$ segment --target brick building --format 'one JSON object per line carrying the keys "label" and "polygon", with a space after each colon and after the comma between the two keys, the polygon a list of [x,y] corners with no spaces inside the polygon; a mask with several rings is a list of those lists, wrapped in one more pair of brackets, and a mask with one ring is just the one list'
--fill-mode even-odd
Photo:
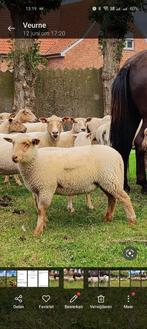
{"label": "brick building", "polygon": [[[68,33],[67,37],[59,38],[51,38],[39,40],[40,44],[40,51],[41,55],[47,58],[49,68],[57,69],[58,68],[62,69],[66,68],[70,69],[87,68],[95,68],[99,69],[103,64],[103,60],[98,42],[98,38],[97,37],[99,29],[98,25],[90,21],[88,17],[88,11],[92,3],[91,0],[86,1],[76,0],[64,0],[62,5],[59,10],[48,14],[43,20],[50,24],[52,28],[60,27],[60,31],[66,30],[70,23],[70,30],[71,38]],[[144,35],[142,25],[140,20],[136,14],[135,23],[130,29],[131,30],[126,37],[126,46],[123,51],[123,57],[122,55],[121,66],[125,60],[141,50],[147,49],[147,40]],[[0,69],[5,72],[8,69],[7,62],[7,56],[11,48],[11,43],[9,39],[0,39],[0,53],[6,57],[2,59],[0,63]],[[4,25],[4,21],[7,26],[12,24],[9,14],[5,10],[2,16],[3,18],[0,24]],[[78,38],[79,29],[80,29],[81,34]],[[81,12],[78,16],[75,14]],[[72,9],[72,16],[71,13],[71,7]]]}

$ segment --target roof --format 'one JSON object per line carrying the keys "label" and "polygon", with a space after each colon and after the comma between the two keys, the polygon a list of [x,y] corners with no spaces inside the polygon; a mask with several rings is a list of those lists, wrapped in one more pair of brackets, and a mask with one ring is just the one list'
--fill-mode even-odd
{"label": "roof", "polygon": [[145,39],[147,39],[147,23],[146,25],[147,19],[147,13],[145,12],[136,12],[134,16],[134,21],[136,25]]}

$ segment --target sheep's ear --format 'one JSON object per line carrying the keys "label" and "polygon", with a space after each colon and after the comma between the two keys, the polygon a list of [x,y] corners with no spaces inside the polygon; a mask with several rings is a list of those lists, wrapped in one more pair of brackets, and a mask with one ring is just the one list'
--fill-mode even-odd
{"label": "sheep's ear", "polygon": [[92,136],[91,132],[89,133],[87,133],[86,138],[91,138],[91,134]]}
{"label": "sheep's ear", "polygon": [[32,139],[32,144],[34,145],[38,145],[40,142],[40,140],[36,138],[34,139]]}
{"label": "sheep's ear", "polygon": [[86,117],[86,122],[88,122],[92,120],[91,116],[90,118],[89,116],[87,119]]}
{"label": "sheep's ear", "polygon": [[5,137],[3,139],[7,141],[8,142],[13,143],[13,139]]}
{"label": "sheep's ear", "polygon": [[75,134],[72,134],[73,139],[75,142],[76,137],[77,139],[78,134],[79,133]]}
{"label": "sheep's ear", "polygon": [[43,123],[47,123],[47,119],[45,117],[41,117],[40,116],[39,121]]}
{"label": "sheep's ear", "polygon": [[16,114],[17,113],[12,112],[14,113],[11,113],[9,118],[14,118]]}
{"label": "sheep's ear", "polygon": [[73,118],[67,117],[63,117],[62,120],[63,123],[67,122],[71,122],[71,119]]}
{"label": "sheep's ear", "polygon": [[9,120],[9,123],[12,123],[13,119],[11,118],[9,118],[8,122]]}

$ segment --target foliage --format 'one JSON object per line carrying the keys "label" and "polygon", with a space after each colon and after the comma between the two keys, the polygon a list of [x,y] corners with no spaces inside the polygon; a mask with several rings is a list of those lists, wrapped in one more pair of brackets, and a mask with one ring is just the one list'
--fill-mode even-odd
{"label": "foliage", "polygon": [[[90,18],[100,24],[100,33],[99,37],[102,53],[105,45],[105,42],[107,42],[107,38],[117,38],[116,51],[115,57],[119,62],[121,58],[124,45],[124,38],[129,29],[131,23],[133,22],[134,18],[135,7],[139,8],[139,9],[143,8],[143,5],[144,1],[142,0],[111,0],[111,4],[110,5],[110,0],[95,0],[93,4],[95,7],[96,5],[97,10],[95,11],[90,10]],[[110,10],[110,6],[112,7],[119,8],[120,6],[121,10],[119,11],[112,11],[108,10],[108,11],[103,8],[107,5]],[[134,10],[129,9],[134,6]],[[129,10],[123,10],[124,8],[128,8],[128,9]],[[98,10],[99,7],[101,7],[101,10]]]}
{"label": "foliage", "polygon": [[[115,44],[115,59],[118,61],[120,61],[122,56],[122,52],[125,44],[124,41],[124,39],[118,39],[116,44],[116,41]],[[104,56],[105,47],[107,40],[108,39],[106,39],[102,36],[104,35],[100,33],[99,38],[99,45],[102,53]]]}
{"label": "foliage", "polygon": [[11,62],[13,64],[18,65],[20,61],[20,58],[23,58],[22,59],[25,63],[27,70],[35,71],[39,64],[47,65],[47,61],[46,59],[41,57],[40,54],[39,50],[40,46],[40,43],[36,41],[34,41],[29,49],[30,50],[20,49],[12,49],[8,56],[8,58]]}
{"label": "foliage", "polygon": [[[28,21],[34,22],[38,21],[40,18],[41,14],[45,14],[52,9],[54,10],[59,7],[62,1],[63,0],[41,0],[40,7],[44,8],[43,9],[42,11],[39,10],[38,1],[36,0],[0,0],[0,5],[1,7],[5,7],[5,6],[11,11],[9,12],[13,12],[17,15],[19,15],[19,18],[24,17],[28,18],[30,20]],[[37,7],[37,10],[35,11],[26,11],[26,7]]]}
{"label": "foliage", "polygon": [[[112,36],[115,38],[123,38],[127,32],[129,27],[129,23],[133,22],[134,16],[133,16],[135,9],[133,10],[129,9],[131,7],[135,7],[142,8],[142,6],[144,2],[143,0],[111,0],[111,7],[116,7],[116,8],[120,7],[121,9],[120,11],[112,11],[108,10],[108,11],[104,10],[103,6],[108,6],[110,9],[110,1],[108,0],[94,0],[94,4],[97,8],[96,12],[91,10],[91,11],[90,15],[91,19],[96,21],[96,22],[100,23],[102,34],[103,32],[103,37],[107,37]],[[101,11],[98,10],[98,7],[102,7]],[[127,6],[128,10],[126,11],[122,8],[126,8]]]}
{"label": "foliage", "polygon": [[[52,9],[54,10],[59,7],[62,1],[63,0],[41,0],[41,3],[38,7],[38,1],[36,0],[23,0],[25,1],[19,0],[0,0],[0,8],[7,7],[7,8],[10,12],[11,17],[13,23],[15,27],[15,36],[18,37],[22,37],[21,33],[22,29],[22,25],[23,19],[27,20],[29,22],[34,23],[38,21],[41,17],[43,15],[50,11]],[[9,58],[11,61],[15,59],[15,64],[16,64],[18,63],[16,62],[21,60],[26,62],[26,67],[31,70],[33,70],[37,67],[39,63],[46,64],[46,60],[41,58],[39,54],[39,45],[40,44],[35,41],[34,40],[32,47],[29,48],[29,51],[25,51],[25,49],[19,50],[21,49],[12,49],[11,53],[9,54]],[[27,7],[35,7],[38,9],[36,10],[26,10]],[[43,8],[41,11],[39,7]]]}

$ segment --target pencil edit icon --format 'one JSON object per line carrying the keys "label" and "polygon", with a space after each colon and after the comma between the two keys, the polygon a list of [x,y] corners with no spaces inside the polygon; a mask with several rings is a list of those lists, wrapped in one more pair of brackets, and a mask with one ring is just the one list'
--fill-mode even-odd
{"label": "pencil edit icon", "polygon": [[80,296],[81,294],[82,293],[78,292],[70,299],[70,302],[69,300],[70,304],[74,303]]}

